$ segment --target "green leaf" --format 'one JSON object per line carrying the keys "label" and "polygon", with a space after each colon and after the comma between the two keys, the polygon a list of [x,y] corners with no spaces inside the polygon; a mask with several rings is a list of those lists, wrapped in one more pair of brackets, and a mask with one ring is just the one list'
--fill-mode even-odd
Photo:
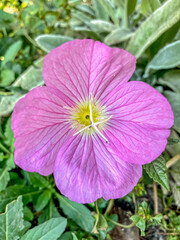
{"label": "green leaf", "polygon": [[168,178],[166,172],[166,162],[163,156],[161,156],[152,162],[148,164],[144,165],[144,168],[149,176],[155,181],[159,183],[161,185],[168,190],[169,190]]}
{"label": "green leaf", "polygon": [[45,190],[38,198],[36,205],[36,209],[38,212],[45,208],[51,198],[52,195],[50,190]]}
{"label": "green leaf", "polygon": [[132,37],[133,33],[128,29],[122,28],[118,28],[114,30],[109,34],[105,37],[104,41],[107,45],[111,45],[119,43],[127,40],[131,37]]}
{"label": "green leaf", "polygon": [[98,31],[101,32],[110,32],[117,28],[115,25],[107,21],[101,20],[96,19],[98,20],[93,20],[92,19],[91,24],[95,25]]}
{"label": "green leaf", "polygon": [[15,61],[14,60],[19,50],[20,50],[22,46],[22,42],[23,41],[19,40],[17,41],[10,46],[6,51],[6,52],[4,56],[4,62],[3,60],[1,66],[3,67],[5,66],[7,62],[11,61]]}
{"label": "green leaf", "polygon": [[7,188],[1,192],[0,193],[0,212],[4,211],[6,205],[17,198],[20,195],[22,195],[23,200],[24,204],[26,204],[32,200],[32,197],[38,195],[43,190],[38,190],[33,188],[29,186],[21,185],[14,185]]}
{"label": "green leaf", "polygon": [[14,240],[19,239],[19,233],[23,228],[24,227],[23,222],[23,209],[22,198],[21,195],[18,199],[8,204],[6,207],[5,213],[1,214],[0,215],[0,239],[5,240]]}
{"label": "green leaf", "polygon": [[5,188],[6,190],[6,187],[10,179],[9,172],[8,171],[8,167],[4,167],[3,169],[0,169],[0,191],[4,190]]}
{"label": "green leaf", "polygon": [[159,51],[149,63],[146,68],[144,77],[148,77],[150,72],[159,70],[163,69],[167,69],[175,67],[180,65],[180,40],[175,42],[174,42],[166,46]]}
{"label": "green leaf", "polygon": [[128,14],[129,16],[132,12],[133,14],[134,9],[135,10],[137,2],[137,0],[133,0],[132,2],[132,0],[128,0]]}
{"label": "green leaf", "polygon": [[23,210],[24,214],[24,219],[27,221],[32,221],[34,217],[33,218],[33,214],[31,210],[30,211],[30,207],[29,209],[26,205],[26,208],[25,206]]}
{"label": "green leaf", "polygon": [[108,20],[108,14],[105,10],[101,4],[102,3],[98,0],[93,0],[93,5],[96,15],[97,19],[107,20],[106,21]]}
{"label": "green leaf", "polygon": [[99,0],[100,3],[105,12],[107,12],[107,13],[111,18],[114,24],[118,26],[119,26],[119,20],[117,16],[117,8],[116,10],[115,6],[112,1],[103,0]]}
{"label": "green leaf", "polygon": [[9,115],[12,111],[17,101],[25,95],[19,94],[21,93],[17,93],[12,95],[0,97],[0,116],[5,116]]}
{"label": "green leaf", "polygon": [[93,228],[94,224],[94,219],[91,214],[90,210],[85,206],[81,204],[71,201],[67,198],[58,194],[57,195],[58,199],[60,204],[60,206],[65,214],[74,221],[78,225],[83,229],[89,232],[91,232]]}
{"label": "green leaf", "polygon": [[177,22],[179,21],[180,17],[179,5],[179,1],[175,0],[168,0],[165,4],[154,12],[137,30],[134,35],[131,39],[128,45],[127,50],[137,57],[137,58],[141,56],[144,51],[160,36]]}
{"label": "green leaf", "polygon": [[35,61],[33,65],[31,66],[25,71],[20,75],[13,85],[13,86],[20,87],[27,90],[31,90],[31,89],[36,87],[39,86],[43,85],[44,83],[42,76],[42,71],[43,59],[45,58],[41,58],[36,61]]}
{"label": "green leaf", "polygon": [[9,117],[5,126],[5,130],[4,134],[6,138],[6,141],[5,141],[8,146],[9,146],[12,151],[13,147],[12,145],[14,144],[14,136],[13,132],[11,128],[11,117]]}
{"label": "green leaf", "polygon": [[38,219],[38,223],[40,224],[52,218],[55,218],[60,217],[60,214],[57,209],[53,201],[52,202],[52,198],[48,205],[43,211],[39,218]]}
{"label": "green leaf", "polygon": [[72,235],[71,232],[67,232],[63,234],[58,240],[74,240]]}
{"label": "green leaf", "polygon": [[165,91],[164,94],[165,96],[168,100],[171,105],[174,115],[174,127],[180,134],[180,103],[179,105],[180,101],[180,93],[176,93],[169,91]]}
{"label": "green leaf", "polygon": [[43,175],[42,177],[39,173],[27,172],[26,171],[26,176],[27,176],[30,182],[30,184],[34,186],[34,187],[43,188],[49,188],[50,186],[49,182],[47,180]]}
{"label": "green leaf", "polygon": [[27,231],[24,236],[21,237],[21,240],[41,240],[39,239],[46,240],[55,240],[59,237],[61,236],[61,235],[64,231],[67,224],[67,220],[65,218],[61,217],[57,218],[53,218]]}
{"label": "green leaf", "polygon": [[141,236],[142,236],[146,235],[144,233],[146,225],[145,218],[144,220],[141,216],[137,215],[134,215],[129,218],[136,224],[136,225],[141,231]]}
{"label": "green leaf", "polygon": [[180,93],[180,70],[171,70],[167,72],[166,72],[164,76],[162,77],[164,78],[159,79],[158,82],[159,83],[162,85],[168,86],[170,88],[175,92]]}
{"label": "green leaf", "polygon": [[141,13],[144,15],[148,15],[146,14],[151,13],[153,12],[161,6],[161,4],[159,0],[149,0],[151,1],[147,0],[141,0]]}
{"label": "green leaf", "polygon": [[73,39],[73,38],[61,35],[45,34],[41,35],[40,35],[35,39],[39,47],[46,52],[49,52],[53,49],[61,45],[66,42],[74,40]]}
{"label": "green leaf", "polygon": [[1,9],[0,10],[0,28],[4,27],[8,27],[10,23],[12,23],[15,19],[14,15],[6,12]]}
{"label": "green leaf", "polygon": [[3,69],[1,72],[1,74],[0,87],[4,87],[10,85],[14,80],[14,72],[12,70],[8,69]]}

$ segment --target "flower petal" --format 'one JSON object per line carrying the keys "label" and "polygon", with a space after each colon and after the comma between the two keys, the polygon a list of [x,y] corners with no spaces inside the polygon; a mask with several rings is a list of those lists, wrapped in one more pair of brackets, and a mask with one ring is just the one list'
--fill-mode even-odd
{"label": "flower petal", "polygon": [[117,48],[111,48],[102,43],[88,39],[83,40],[76,40],[68,42],[52,50],[45,58],[43,66],[43,77],[46,85],[56,88],[62,91],[75,102],[78,102],[82,100],[86,100],[90,93],[92,92],[96,100],[100,100],[104,97],[116,86],[128,81],[135,69],[136,60],[135,57],[125,50]]}
{"label": "flower petal", "polygon": [[79,135],[70,137],[65,143],[59,152],[55,162],[54,173],[55,181],[57,186],[63,194],[73,201],[81,203],[87,203],[94,202],[98,198],[103,197],[107,200],[111,198],[115,198],[122,197],[132,190],[137,183],[142,174],[142,168],[140,165],[136,165],[121,161],[113,151],[107,151],[106,145],[108,144],[97,135],[92,136],[88,135]]}
{"label": "flower petal", "polygon": [[39,87],[32,90],[23,98],[16,104],[12,117],[12,128],[16,139],[15,144],[15,161],[18,166],[25,170],[32,172],[38,172],[43,175],[48,175],[53,172],[54,162],[58,151],[64,141],[68,138],[69,124],[67,118],[69,117],[68,110],[63,108],[64,104],[66,106],[72,102],[62,93],[60,91],[45,87]]}
{"label": "flower petal", "polygon": [[130,82],[114,90],[103,100],[102,104],[106,105],[106,109],[109,115],[114,115],[109,121],[105,134],[110,143],[107,147],[114,149],[122,160],[137,164],[145,164],[150,162],[157,158],[164,150],[167,143],[167,137],[169,136],[170,132],[169,128],[173,125],[173,113],[167,99],[156,90],[147,84],[142,82]]}

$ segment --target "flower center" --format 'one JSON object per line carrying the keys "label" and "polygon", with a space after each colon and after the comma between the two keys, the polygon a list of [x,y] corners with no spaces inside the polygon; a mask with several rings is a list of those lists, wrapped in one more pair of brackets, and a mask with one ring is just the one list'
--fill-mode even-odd
{"label": "flower center", "polygon": [[91,98],[83,102],[82,102],[72,109],[71,113],[72,113],[71,117],[72,123],[72,127],[76,129],[77,130],[75,134],[74,135],[80,134],[81,133],[94,135],[92,134],[98,133],[108,144],[108,141],[102,132],[106,124],[111,117],[107,117],[107,115],[105,111],[105,107],[100,106],[100,104],[95,102],[92,95],[91,94]]}

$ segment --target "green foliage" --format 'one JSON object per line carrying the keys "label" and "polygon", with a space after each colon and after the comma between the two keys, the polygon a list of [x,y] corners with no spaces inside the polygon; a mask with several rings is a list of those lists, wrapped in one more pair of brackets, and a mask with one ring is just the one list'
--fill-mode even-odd
{"label": "green foliage", "polygon": [[89,232],[91,232],[94,224],[94,219],[91,214],[91,213],[88,208],[81,204],[79,204],[75,202],[71,201],[67,198],[63,196],[59,195],[57,195],[60,205],[60,206],[65,214],[79,225],[80,227]]}
{"label": "green foliage", "polygon": [[155,181],[162,185],[162,186],[168,190],[169,190],[168,178],[166,174],[166,162],[163,156],[161,154],[161,156],[157,158],[157,159],[150,163],[146,165],[144,165],[144,168],[150,177]]}
{"label": "green foliage", "polygon": [[65,218],[61,217],[57,218],[53,218],[41,224],[40,225],[29,230],[21,237],[21,240],[37,240],[41,239],[46,240],[57,240],[61,235],[64,231],[67,223],[67,221]]}
{"label": "green foliage", "polygon": [[8,204],[6,207],[5,213],[1,214],[0,215],[0,239],[7,240],[14,240],[19,239],[19,235],[18,237],[19,232],[23,229],[24,225],[23,224],[23,207],[21,195],[18,199]]}
{"label": "green foliage", "polygon": [[[14,159],[14,139],[11,127],[11,119],[10,115],[16,102],[33,88],[44,85],[42,74],[43,57],[54,48],[68,41],[75,39],[91,38],[113,46],[123,48],[133,53],[137,58],[137,67],[132,79],[146,82],[164,94],[171,104],[175,119],[172,133],[168,140],[167,151],[153,162],[144,166],[143,176],[133,192],[114,203],[119,204],[117,208],[127,209],[130,218],[140,230],[141,235],[145,235],[150,226],[157,225],[164,229],[164,231],[175,234],[180,232],[179,215],[178,206],[174,207],[175,203],[174,190],[169,188],[168,179],[172,170],[166,171],[166,162],[179,152],[180,130],[180,78],[179,61],[180,57],[179,46],[180,36],[179,32],[180,14],[180,3],[176,0],[140,0],[95,0],[89,1],[73,0],[20,1],[16,0],[10,1],[2,0],[0,4],[0,115],[1,122],[0,129],[0,232],[0,239],[12,239],[33,240],[37,239],[80,240],[111,239],[111,232],[116,224],[121,223],[122,217],[116,207],[105,212],[109,207],[109,202],[102,199],[98,200],[97,209],[94,203],[84,205],[73,202],[61,195],[56,187],[52,176],[45,177],[38,174],[26,172],[15,166]],[[154,216],[151,197],[149,191],[153,180],[168,190],[170,195],[165,195],[161,188],[158,188],[158,197],[163,201],[163,206],[159,208],[160,214]],[[171,236],[170,240],[177,240],[176,236]],[[147,200],[142,202],[142,198]]]}

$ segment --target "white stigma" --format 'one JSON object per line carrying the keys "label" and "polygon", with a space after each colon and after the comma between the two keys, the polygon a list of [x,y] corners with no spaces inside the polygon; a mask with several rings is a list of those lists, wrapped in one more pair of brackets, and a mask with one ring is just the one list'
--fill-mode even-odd
{"label": "white stigma", "polygon": [[89,101],[90,118],[91,125],[90,123],[90,125],[85,127],[77,132],[72,136],[74,136],[80,133],[81,132],[82,132],[87,129],[90,129],[92,126],[99,134],[106,142],[107,143],[109,143],[108,139],[103,135],[97,127],[97,125],[101,124],[108,121],[112,116],[108,117],[110,118],[105,119],[102,121],[94,123],[93,119],[92,106],[93,96],[91,92],[91,97]]}

